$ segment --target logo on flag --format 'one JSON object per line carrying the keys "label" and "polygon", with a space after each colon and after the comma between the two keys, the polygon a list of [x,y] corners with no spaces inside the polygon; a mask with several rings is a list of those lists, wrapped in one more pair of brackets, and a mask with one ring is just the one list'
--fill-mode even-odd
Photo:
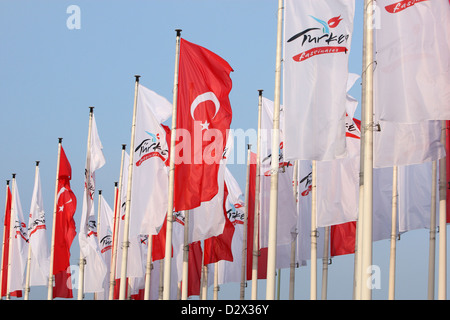
{"label": "logo on flag", "polygon": [[153,157],[159,157],[164,163],[168,156],[168,149],[162,149],[161,144],[160,138],[160,134],[158,133],[155,134],[147,131],[145,131],[150,137],[143,140],[135,149],[135,151],[138,155],[139,160],[136,162],[136,166],[140,166],[143,162]]}
{"label": "logo on flag", "polygon": [[386,11],[393,14],[400,12],[415,5],[417,3],[427,1],[429,0],[402,0],[404,1],[397,2],[393,4],[389,5],[385,7]]}
{"label": "logo on flag", "polygon": [[[287,40],[287,42],[291,42],[299,38],[302,40],[301,43],[302,48],[310,44],[315,44],[319,45],[300,53],[292,57],[294,61],[301,62],[314,56],[323,54],[344,52],[347,55],[348,50],[345,45],[348,41],[350,34],[348,33],[333,33],[330,29],[337,28],[342,20],[341,15],[331,18],[325,21],[310,15],[308,16],[323,26],[321,27],[323,28],[315,27],[308,28],[296,34]],[[322,29],[322,33],[316,31]]]}

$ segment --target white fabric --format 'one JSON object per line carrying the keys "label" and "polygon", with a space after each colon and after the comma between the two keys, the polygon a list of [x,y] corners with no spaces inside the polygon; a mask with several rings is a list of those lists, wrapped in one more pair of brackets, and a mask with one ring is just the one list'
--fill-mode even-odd
{"label": "white fabric", "polygon": [[43,201],[39,167],[36,167],[36,177],[31,201],[29,221],[28,225],[29,243],[31,247],[31,257],[30,280],[30,286],[48,285],[48,281],[50,261],[50,253],[47,240],[45,218],[45,214]]}
{"label": "white fabric", "polygon": [[450,5],[448,0],[416,1],[377,0],[379,23],[380,28],[375,29],[376,63],[374,74],[374,108],[380,120],[396,122],[413,123],[428,120],[441,120],[450,119]]}
{"label": "white fabric", "polygon": [[348,74],[348,61],[351,44],[355,6],[355,0],[338,0],[328,1],[306,0],[286,0],[285,5],[284,76],[283,86],[284,90],[284,101],[286,121],[284,126],[285,140],[285,160],[330,160],[344,157],[346,153],[345,131],[346,99],[346,90]]}

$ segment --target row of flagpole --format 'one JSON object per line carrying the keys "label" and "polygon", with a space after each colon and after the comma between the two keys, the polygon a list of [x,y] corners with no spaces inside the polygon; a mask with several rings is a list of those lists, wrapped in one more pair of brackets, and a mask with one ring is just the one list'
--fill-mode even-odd
{"label": "row of flagpole", "polygon": [[[361,153],[360,194],[360,214],[358,220],[355,256],[354,293],[356,299],[368,300],[372,298],[371,288],[368,284],[371,279],[372,254],[373,160],[373,60],[373,40],[372,29],[373,1],[364,0],[364,29],[362,107]],[[163,279],[163,299],[168,300],[170,296],[171,255],[174,188],[174,171],[179,55],[181,30],[177,29],[173,97],[172,124],[170,156],[168,208]],[[278,175],[279,161],[278,157],[272,157],[271,169],[270,210],[266,297],[267,301],[275,299],[276,287],[276,257],[278,186]],[[275,74],[275,86],[273,123],[272,150],[278,150],[280,139],[279,133],[280,129],[281,68],[282,56],[281,48],[283,0],[278,0],[277,46]],[[446,180],[441,178],[439,182],[439,226],[444,226],[439,229],[439,259],[438,274],[439,278],[438,299],[446,299],[446,223],[445,219],[446,201]],[[261,106],[262,90],[259,90],[258,117],[258,131],[255,213],[254,225],[243,228],[253,227],[252,299],[256,299],[257,286],[258,230],[258,218],[259,169]],[[131,151],[128,172],[126,205],[121,268],[119,299],[126,300],[128,241],[130,212],[133,153]],[[310,298],[314,301],[317,297],[317,230],[315,214],[316,202],[316,161],[313,161],[312,185],[311,254],[311,273]],[[389,293],[389,299],[393,299],[395,294],[396,215],[397,183],[397,167],[394,166],[393,174],[391,243]],[[119,206],[118,196],[125,182],[122,178],[125,145],[123,145],[120,179],[115,197],[115,225],[112,258],[112,267],[117,261]],[[429,285],[428,298],[434,296],[434,258],[435,222],[432,217],[430,228]],[[185,238],[183,264],[183,283],[187,283],[187,274],[188,244],[187,234],[189,211],[185,211]],[[139,77],[136,75],[130,150],[134,150],[134,138]],[[53,261],[55,223],[53,223],[51,249],[51,258],[48,288],[48,299],[52,298],[53,280]],[[59,138],[53,222],[56,218],[59,168],[62,138]],[[244,299],[245,279],[246,236],[244,236],[242,276],[240,298]],[[327,271],[328,259],[324,248],[322,298],[326,298]],[[85,261],[80,251],[80,266],[78,300],[83,298],[83,268]],[[294,297],[295,258],[291,263],[290,290],[290,298]],[[149,298],[149,288],[151,260],[147,260],[145,297]],[[90,115],[88,141],[87,175],[90,174],[89,150],[93,107],[90,107]],[[446,177],[445,159],[440,159],[439,172],[440,177]],[[115,271],[111,271],[109,297],[112,298]],[[187,299],[187,285],[183,285],[181,299]],[[247,166],[246,198],[248,197],[249,171]],[[433,180],[436,179],[436,161],[433,161]],[[437,196],[435,180],[432,186],[433,197]],[[295,237],[293,236],[292,253],[295,254]],[[247,165],[250,164],[250,144],[248,150]],[[432,200],[431,218],[436,209]],[[28,299],[29,285],[26,285],[25,295]],[[13,191],[15,187],[15,174],[13,174]],[[244,223],[247,222],[248,212],[246,211]],[[445,139],[445,131],[442,129],[442,139]],[[149,251],[151,248],[151,236],[149,236]],[[297,194],[295,182],[293,193]],[[39,162],[36,162],[37,175]],[[151,259],[150,250],[147,258]],[[294,168],[298,168],[297,161]]]}

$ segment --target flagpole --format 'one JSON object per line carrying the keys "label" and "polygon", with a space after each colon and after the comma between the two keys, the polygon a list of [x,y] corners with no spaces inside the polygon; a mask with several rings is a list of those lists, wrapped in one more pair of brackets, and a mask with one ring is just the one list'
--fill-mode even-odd
{"label": "flagpole", "polygon": [[[269,218],[269,229],[268,252],[266,298],[268,300],[274,300],[275,296],[276,261],[277,241],[277,219],[278,197],[278,181],[279,159],[278,154],[276,156],[272,156],[271,169],[270,203]],[[280,113],[281,79],[282,41],[283,0],[278,0],[277,29],[276,61],[275,74],[274,110],[273,117],[272,154],[277,153],[279,149],[280,137],[279,127]]]}
{"label": "flagpole", "polygon": [[253,239],[252,262],[252,282],[251,299],[256,301],[257,297],[258,273],[258,265],[259,249],[258,245],[259,233],[259,209],[260,179],[260,152],[261,130],[262,103],[262,94],[263,90],[258,90],[259,94],[258,105],[258,122],[257,143],[256,166],[255,196],[255,206],[254,211],[253,222]]}
{"label": "flagpole", "polygon": [[316,213],[317,181],[317,177],[316,160],[312,160],[312,185],[311,194],[312,200],[311,209],[311,235],[310,233],[311,241],[310,274],[310,300],[317,300],[317,228]]}
{"label": "flagpole", "polygon": [[[3,280],[3,275],[4,271],[3,267],[4,261],[5,243],[6,237],[5,227],[4,230],[3,234],[2,251],[1,265],[0,284],[0,300],[4,299],[3,298],[2,296]],[[6,180],[6,190],[5,209],[5,222],[7,218],[7,213],[8,199],[9,195],[8,192],[10,180]]]}
{"label": "flagpole", "polygon": [[437,172],[437,162],[435,159],[432,163],[432,176],[431,197],[430,220],[429,254],[428,275],[428,300],[434,300],[435,284],[435,264],[436,242],[436,206]]}
{"label": "flagpole", "polygon": [[[31,265],[32,255],[31,257],[31,252],[30,235],[28,235],[28,250],[27,265],[26,278],[25,289],[24,300],[29,300],[30,285]],[[37,180],[39,169],[39,161],[36,161],[35,174],[35,183]],[[30,223],[29,222],[28,228],[30,227]]]}
{"label": "flagpole", "polygon": [[[294,300],[295,284],[295,279],[296,257],[296,245],[298,233],[296,228],[295,232],[291,232],[292,238],[291,246],[290,275],[289,296],[289,300]],[[294,166],[293,189],[293,193],[296,207],[297,209],[298,195],[298,160],[296,160]],[[298,215],[298,209],[297,212]]]}
{"label": "flagpole", "polygon": [[[91,139],[92,123],[93,111],[94,107],[89,107],[89,125],[88,130],[87,153],[86,163],[85,182],[84,193],[86,204],[87,211],[86,214],[86,220],[81,222],[87,223],[87,218],[89,214],[89,207],[88,205],[89,201],[88,196],[89,198],[89,189],[88,191],[90,180],[90,174],[91,176],[90,167]],[[82,251],[80,247],[79,271],[78,288],[78,300],[82,300],[84,296],[84,266],[86,263],[85,257],[83,257]],[[85,226],[80,226],[80,228],[85,228]]]}
{"label": "flagpole", "polygon": [[171,145],[170,150],[170,158],[169,181],[168,204],[165,251],[164,266],[164,283],[163,300],[170,300],[171,267],[171,255],[173,219],[174,195],[175,151],[177,116],[177,107],[178,85],[179,59],[181,29],[176,29],[176,42],[175,65],[174,77],[173,94],[172,117]]}
{"label": "flagpole", "polygon": [[148,236],[148,241],[147,258],[146,265],[144,295],[144,300],[150,300],[151,272],[153,268],[152,253],[152,243],[153,237],[150,233]]}
{"label": "flagpole", "polygon": [[185,210],[184,212],[185,216],[184,227],[184,236],[183,255],[182,276],[182,290],[181,299],[183,300],[187,300],[188,296],[188,272],[189,250],[189,210]]}
{"label": "flagpole", "polygon": [[[447,227],[446,216],[446,196],[447,188],[446,158],[448,155],[445,157],[440,159],[439,162],[439,248],[438,255],[439,253],[438,276],[438,300],[446,300],[447,292],[447,276],[446,272],[447,264],[447,238],[446,231]],[[446,130],[450,130],[446,126],[446,121],[442,119],[441,140],[442,145],[446,146]]]}
{"label": "flagpole", "polygon": [[[244,300],[245,296],[246,279],[246,275],[247,241],[248,215],[249,201],[250,201],[249,192],[250,188],[249,184],[250,178],[251,147],[251,144],[247,144],[247,166],[246,183],[245,200],[244,223],[243,237],[242,246],[242,252],[241,271],[240,294],[240,300]],[[256,207],[256,202],[255,205]]]}
{"label": "flagpole", "polygon": [[15,195],[16,181],[15,177],[16,175],[14,172],[12,175],[12,199],[11,204],[10,225],[9,241],[8,252],[8,266],[7,281],[7,285],[6,300],[10,300],[10,293],[11,271],[12,249],[12,239],[14,235],[13,232],[14,232],[14,228],[16,216],[15,209],[16,211],[15,204]]}
{"label": "flagpole", "polygon": [[125,208],[126,206],[125,216],[123,238],[123,246],[122,253],[120,286],[119,299],[124,301],[126,298],[127,274],[127,261],[128,257],[129,237],[129,225],[130,215],[132,183],[133,164],[136,120],[137,99],[138,91],[139,80],[140,76],[135,74],[135,88],[134,101],[131,134],[129,167],[128,168],[127,195]]}
{"label": "flagpole", "polygon": [[109,301],[114,299],[114,288],[116,283],[115,279],[116,275],[117,252],[120,217],[121,207],[121,196],[123,181],[122,181],[124,158],[126,146],[125,144],[122,144],[121,160],[119,182],[118,188],[115,197],[115,203],[114,207],[115,212],[114,223],[113,248],[111,260],[110,275]]}
{"label": "flagpole", "polygon": [[201,285],[200,300],[207,300],[207,289],[208,285],[207,284],[208,280],[208,276],[207,267],[204,263],[205,257],[205,244],[203,239],[203,251],[202,255],[201,274]]}
{"label": "flagpole", "polygon": [[218,300],[218,293],[220,288],[219,287],[218,280],[219,266],[219,262],[215,262],[214,265],[214,285],[213,296],[213,300]]}
{"label": "flagpole", "polygon": [[322,261],[322,285],[321,296],[321,300],[327,300],[327,293],[328,275],[329,253],[330,230],[330,226],[326,226],[325,229],[324,245]]}
{"label": "flagpole", "polygon": [[[98,200],[97,217],[97,234],[99,233],[100,229],[100,222],[101,204],[102,194],[102,190],[98,190]],[[94,300],[97,300],[98,298],[98,293],[96,292],[94,292]],[[98,235],[97,238],[98,240]]]}
{"label": "flagpole", "polygon": [[372,27],[373,19],[373,0],[364,0],[364,27],[365,31],[364,38],[364,47],[363,51],[365,58],[363,77],[364,96],[362,98],[362,106],[365,110],[364,128],[365,132],[364,137],[364,193],[362,234],[361,261],[361,278],[360,282],[361,288],[361,299],[366,300],[372,300],[372,289],[369,283],[371,279],[373,229],[372,231],[373,217],[373,65],[373,31]]}
{"label": "flagpole", "polygon": [[395,300],[395,284],[396,262],[396,254],[397,222],[397,207],[398,195],[397,191],[398,185],[397,180],[398,182],[398,167],[394,165],[393,170],[392,198],[392,202],[391,211],[392,212],[391,219],[391,225],[390,248],[390,254],[389,277],[389,289],[388,296],[389,300]]}
{"label": "flagpole", "polygon": [[52,301],[53,297],[53,275],[54,257],[55,235],[55,230],[56,226],[55,222],[56,220],[57,204],[57,199],[59,179],[60,160],[61,150],[62,138],[59,138],[58,149],[57,163],[56,176],[55,190],[54,197],[54,206],[53,217],[52,234],[51,245],[50,266],[49,270],[48,289],[48,295],[47,299]]}

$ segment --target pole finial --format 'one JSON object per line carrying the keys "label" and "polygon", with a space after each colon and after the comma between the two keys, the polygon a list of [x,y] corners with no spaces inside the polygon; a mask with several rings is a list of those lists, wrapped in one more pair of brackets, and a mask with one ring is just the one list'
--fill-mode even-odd
{"label": "pole finial", "polygon": [[90,113],[94,113],[93,112],[94,107],[93,106],[89,106],[90,112]]}
{"label": "pole finial", "polygon": [[175,29],[177,37],[180,37],[182,29]]}
{"label": "pole finial", "polygon": [[139,78],[142,76],[139,75],[135,75],[135,78],[136,82],[139,82]]}
{"label": "pole finial", "polygon": [[262,94],[264,90],[260,89],[258,91],[260,96],[262,96]]}
{"label": "pole finial", "polygon": [[36,166],[39,166],[40,161],[36,161]]}
{"label": "pole finial", "polygon": [[7,187],[8,185],[9,187],[10,180],[6,180]]}
{"label": "pole finial", "polygon": [[62,143],[63,138],[58,138],[59,143]]}
{"label": "pole finial", "polygon": [[16,174],[17,173],[13,173],[12,176],[13,180],[15,178]]}
{"label": "pole finial", "polygon": [[125,150],[126,148],[126,144],[122,144],[122,150]]}

